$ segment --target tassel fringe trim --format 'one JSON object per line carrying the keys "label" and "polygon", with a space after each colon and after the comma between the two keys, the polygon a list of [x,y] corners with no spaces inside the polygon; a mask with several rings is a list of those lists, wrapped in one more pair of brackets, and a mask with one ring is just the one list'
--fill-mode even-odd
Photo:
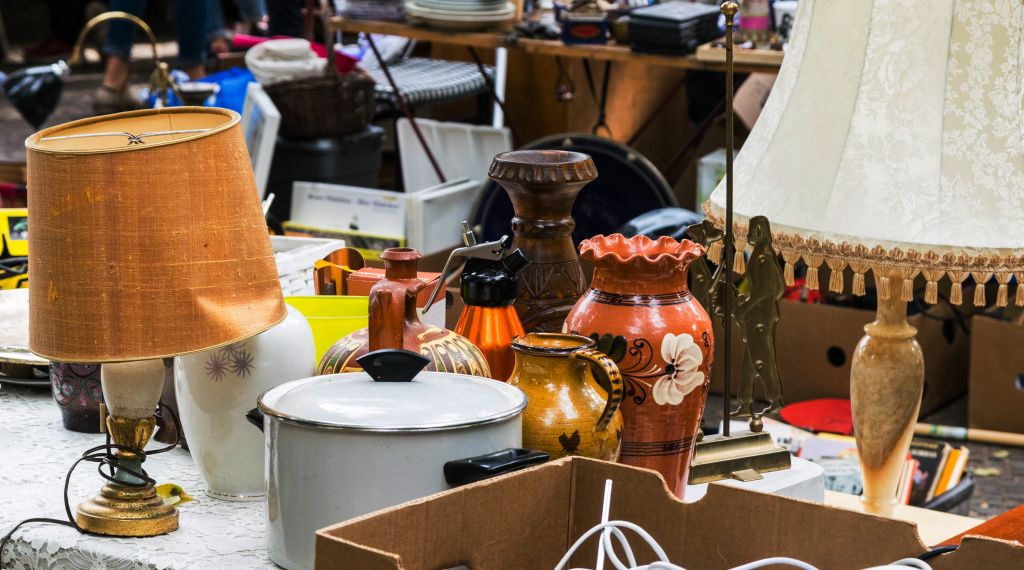
{"label": "tassel fringe trim", "polygon": [[[902,300],[913,301],[915,278],[920,274],[925,280],[924,301],[929,304],[939,303],[941,294],[940,284],[948,277],[949,302],[954,305],[963,305],[964,281],[973,276],[974,288],[972,301],[975,306],[984,306],[987,301],[985,285],[994,278],[998,284],[995,303],[999,307],[1009,306],[1011,280],[1015,282],[1014,305],[1024,307],[1024,254],[988,257],[949,253],[941,255],[933,251],[902,250],[898,247],[887,250],[881,247],[868,248],[861,244],[837,243],[796,235],[773,232],[773,247],[781,253],[784,263],[784,278],[787,286],[795,285],[795,266],[803,260],[807,267],[805,286],[810,289],[821,289],[819,272],[822,265],[829,268],[828,290],[839,293],[845,290],[845,268],[852,270],[851,291],[854,295],[866,295],[866,273],[871,270],[879,298],[885,300],[896,294]],[[747,245],[745,221],[734,224],[737,245],[734,269],[741,273],[745,271],[743,248]],[[715,242],[708,251],[708,259],[717,263],[721,256],[721,242]],[[706,202],[705,213],[719,228],[722,221]],[[901,284],[896,292],[892,290],[891,282],[895,277]]]}

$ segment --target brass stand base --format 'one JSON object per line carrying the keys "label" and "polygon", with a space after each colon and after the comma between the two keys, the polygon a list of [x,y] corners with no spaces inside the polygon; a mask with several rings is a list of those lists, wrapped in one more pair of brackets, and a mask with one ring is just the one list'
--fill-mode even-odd
{"label": "brass stand base", "polygon": [[728,479],[737,479],[743,481],[761,480],[763,473],[791,468],[791,453],[776,443],[768,432],[744,432],[727,437],[719,435],[705,437],[696,446],[689,476],[689,484],[693,485]]}
{"label": "brass stand base", "polygon": [[152,485],[139,488],[107,483],[96,497],[78,505],[76,519],[79,526],[90,532],[113,536],[136,537],[149,537],[168,533],[178,529],[178,511],[172,506],[166,505],[156,493]]}

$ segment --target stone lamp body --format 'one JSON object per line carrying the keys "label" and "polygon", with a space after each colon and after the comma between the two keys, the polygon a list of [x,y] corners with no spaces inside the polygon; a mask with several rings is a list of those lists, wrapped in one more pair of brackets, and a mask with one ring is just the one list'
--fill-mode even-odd
{"label": "stone lamp body", "polygon": [[[922,350],[916,339],[916,329],[908,324],[906,316],[907,302],[891,296],[889,300],[879,300],[876,320],[864,327],[866,335],[859,343],[852,358],[851,377],[851,400],[858,452],[865,482],[862,498],[867,511],[889,516],[898,502],[896,498],[899,475],[905,461],[920,408],[924,382],[924,364]],[[898,279],[894,285],[901,286]]]}

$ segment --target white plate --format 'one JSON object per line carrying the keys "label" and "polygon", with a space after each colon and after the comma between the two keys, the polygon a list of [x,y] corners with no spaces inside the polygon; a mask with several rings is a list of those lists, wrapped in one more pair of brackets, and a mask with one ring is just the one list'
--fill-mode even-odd
{"label": "white plate", "polygon": [[407,13],[414,17],[432,21],[446,21],[471,23],[475,22],[492,24],[510,19],[515,11],[515,5],[511,3],[506,3],[503,9],[498,10],[475,12],[464,12],[432,9],[423,7],[414,2],[407,2],[406,7]]}
{"label": "white plate", "polygon": [[448,12],[471,13],[502,11],[505,5],[505,0],[500,0],[484,2],[484,1],[472,3],[470,2],[462,3],[451,0],[416,0],[416,7]]}

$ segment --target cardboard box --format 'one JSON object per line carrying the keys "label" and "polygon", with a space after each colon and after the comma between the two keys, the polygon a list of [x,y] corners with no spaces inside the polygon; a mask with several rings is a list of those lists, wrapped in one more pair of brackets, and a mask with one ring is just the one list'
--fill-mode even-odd
{"label": "cardboard box", "polygon": [[[674,498],[656,472],[582,458],[567,458],[549,464],[449,491],[319,530],[316,539],[316,570],[444,570],[463,565],[474,570],[553,569],[572,543],[599,521],[605,479],[614,480],[610,519],[630,521],[646,529],[665,550],[672,562],[690,570],[725,569],[773,556],[791,556],[823,569],[867,568],[926,552],[914,524],[716,484],[710,486],[707,495],[697,503],[685,504]],[[958,551],[928,561],[937,570],[953,568],[1024,568],[1024,545],[988,539],[966,538]],[[590,540],[573,559],[568,566],[594,568],[596,541]],[[647,546],[631,532],[627,534],[639,563],[656,560]]]}
{"label": "cardboard box", "polygon": [[972,332],[971,339],[968,408],[968,427],[973,428],[1024,433],[1024,352],[1020,348],[1024,343],[1024,327],[1013,323],[984,317],[976,317],[971,320]]}
{"label": "cardboard box", "polygon": [[[780,318],[776,332],[777,357],[783,381],[785,402],[790,403],[820,398],[849,398],[851,360],[857,344],[864,335],[864,325],[874,320],[875,311],[830,305],[800,303],[785,300],[780,303]],[[963,393],[967,387],[970,335],[952,319],[946,319],[941,307],[933,307],[931,315],[944,318],[931,318],[918,314],[910,317],[909,323],[918,329],[917,337],[925,358],[925,384],[920,416],[925,416]],[[721,331],[716,328],[716,356],[712,371],[711,392],[723,393],[722,372],[723,347]],[[734,328],[733,353],[734,385],[741,369],[742,345],[738,330]]]}

